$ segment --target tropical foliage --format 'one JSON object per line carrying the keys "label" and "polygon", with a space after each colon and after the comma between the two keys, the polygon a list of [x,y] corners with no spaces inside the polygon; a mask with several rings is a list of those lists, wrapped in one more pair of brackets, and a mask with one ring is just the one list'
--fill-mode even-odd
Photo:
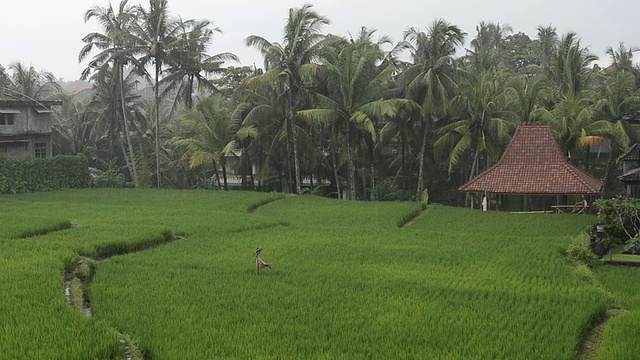
{"label": "tropical foliage", "polygon": [[[594,64],[596,58],[575,33],[559,34],[553,26],[540,26],[532,37],[505,24],[481,22],[471,35],[444,19],[437,19],[424,28],[409,26],[399,42],[366,26],[345,37],[323,32],[331,20],[309,4],[289,9],[279,43],[255,34],[246,38],[245,44],[262,52],[264,68],[229,66],[239,58],[226,51],[212,51],[215,37],[223,32],[209,20],[182,19],[171,14],[167,0],[150,0],[148,4],[134,5],[122,0],[118,5],[92,6],[85,12],[85,20],[99,23],[100,30],[86,35],[78,59],[89,60],[82,77],[93,82],[92,96],[84,102],[66,96],[54,122],[54,149],[61,154],[85,153],[91,166],[120,173],[137,187],[216,188],[241,188],[299,193],[310,191],[343,199],[375,200],[380,194],[379,183],[405,199],[419,200],[428,188],[432,201],[460,205],[464,200],[454,189],[494,164],[500,157],[519,123],[543,122],[551,124],[566,156],[599,179],[606,179],[606,194],[618,193],[616,158],[639,138],[634,127],[640,111],[640,71],[632,56],[637,49],[620,44],[607,50],[612,65],[604,69]],[[59,92],[52,74],[16,62],[0,70],[0,83],[6,90],[38,99],[50,98]],[[212,113],[223,130],[203,125],[212,121]]]}

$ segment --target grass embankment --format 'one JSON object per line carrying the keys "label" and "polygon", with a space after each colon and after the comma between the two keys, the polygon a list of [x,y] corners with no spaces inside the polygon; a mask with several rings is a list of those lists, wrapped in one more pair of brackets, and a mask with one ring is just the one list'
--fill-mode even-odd
{"label": "grass embankment", "polygon": [[[0,344],[0,353],[22,355],[21,350],[36,348],[40,358],[109,358],[118,352],[117,330],[128,335],[153,359],[209,358],[327,358],[572,359],[584,328],[606,309],[607,294],[578,277],[560,255],[574,236],[592,221],[593,217],[565,215],[515,215],[433,207],[408,228],[398,229],[397,224],[421,206],[414,203],[376,203],[344,202],[312,197],[289,197],[268,204],[271,194],[115,190],[87,190],[2,197],[12,214],[25,214],[25,230],[40,226],[37,220],[78,224],[76,228],[18,240],[24,229],[14,226],[10,236],[0,234],[0,250],[17,268],[2,269],[2,289],[12,295],[1,300],[0,309],[11,316],[0,318],[0,335],[12,334]],[[62,290],[62,272],[75,253],[96,258],[109,244],[140,243],[167,231],[188,236],[185,240],[100,262],[90,290],[94,317],[87,319],[69,308]],[[257,276],[252,253],[256,246],[263,247],[262,259],[275,262],[276,271],[263,270]],[[253,213],[247,213],[253,204],[265,204]]]}
{"label": "grass embankment", "polygon": [[618,306],[622,309],[622,313],[609,321],[601,344],[596,354],[596,359],[603,360],[615,360],[638,359],[640,352],[640,300],[640,269],[624,267],[600,267],[595,272],[598,278],[614,297]]}
{"label": "grass embankment", "polygon": [[[0,304],[0,357],[8,359],[109,359],[119,355],[119,335],[110,324],[99,317],[86,318],[84,314],[71,309],[64,294],[64,273],[77,254],[92,257],[107,256],[108,252],[126,248],[133,249],[161,238],[168,230],[187,232],[190,219],[197,213],[225,223],[227,229],[244,229],[269,223],[248,215],[243,217],[249,205],[274,196],[270,194],[220,194],[212,198],[210,192],[175,192],[120,190],[79,190],[49,193],[0,196],[3,210],[0,214]],[[230,215],[216,216],[225,213],[225,208]],[[71,229],[71,223],[78,225]]]}

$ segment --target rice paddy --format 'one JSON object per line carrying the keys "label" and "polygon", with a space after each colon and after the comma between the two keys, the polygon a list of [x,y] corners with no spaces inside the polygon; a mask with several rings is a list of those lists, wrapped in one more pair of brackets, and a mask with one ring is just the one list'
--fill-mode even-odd
{"label": "rice paddy", "polygon": [[[415,203],[344,202],[308,196],[285,197],[280,194],[192,191],[84,190],[1,196],[0,263],[0,354],[7,358],[70,359],[110,359],[122,356],[121,337],[131,338],[148,359],[220,358],[276,358],[573,359],[586,328],[601,318],[611,303],[611,296],[604,289],[580,278],[561,255],[571,240],[596,219],[590,216],[489,213],[431,205],[409,228],[397,227],[421,207]],[[88,290],[93,314],[90,318],[70,307],[64,292],[64,275],[77,255],[96,259],[96,270]],[[258,245],[264,249],[260,257],[276,266],[256,274],[253,251]],[[630,340],[607,330],[608,342]],[[177,235],[176,241],[166,242],[167,234]],[[603,351],[600,359],[614,358]]]}

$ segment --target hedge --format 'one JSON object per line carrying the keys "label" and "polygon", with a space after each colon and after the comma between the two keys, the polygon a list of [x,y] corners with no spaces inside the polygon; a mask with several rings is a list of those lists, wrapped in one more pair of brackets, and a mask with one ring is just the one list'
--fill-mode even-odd
{"label": "hedge", "polygon": [[88,160],[83,154],[73,156],[57,156],[49,158],[34,158],[10,159],[0,156],[0,193],[9,194],[49,191],[70,188],[84,188],[89,186],[90,182],[88,167]]}

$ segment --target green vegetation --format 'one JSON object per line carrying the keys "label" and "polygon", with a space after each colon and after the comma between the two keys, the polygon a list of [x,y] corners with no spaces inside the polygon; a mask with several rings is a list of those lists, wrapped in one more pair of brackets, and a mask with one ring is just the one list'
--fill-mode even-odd
{"label": "green vegetation", "polygon": [[[301,4],[278,17],[266,20],[270,27],[284,30],[275,40],[254,33],[245,39],[245,45],[258,49],[264,57],[263,70],[252,66],[232,67],[237,57],[227,51],[211,55],[219,29],[214,21],[190,19],[172,12],[168,0],[152,0],[139,5],[123,0],[116,4],[105,1],[87,8],[83,19],[97,26],[96,31],[84,35],[78,58],[87,64],[81,76],[93,84],[88,100],[60,95],[53,75],[16,62],[0,73],[0,82],[12,91],[40,99],[62,98],[63,106],[55,111],[52,138],[54,154],[85,154],[91,166],[107,172],[98,182],[102,185],[191,189],[239,187],[244,190],[279,191],[301,194],[319,187],[329,196],[357,200],[421,200],[424,189],[429,189],[432,203],[463,205],[463,197],[455,189],[497,162],[519,123],[543,122],[551,124],[562,149],[571,161],[597,178],[606,180],[605,197],[623,192],[615,159],[640,137],[633,124],[640,109],[640,68],[633,61],[634,48],[620,44],[606,50],[612,65],[604,69],[593,62],[597,59],[576,33],[558,33],[557,27],[544,24],[528,35],[507,25],[483,21],[473,29],[463,29],[452,19],[435,19],[430,23],[405,24],[405,33],[383,34],[365,26],[340,34],[327,34],[332,14],[323,14],[311,4]],[[602,143],[612,144],[610,156],[591,156]]]}
{"label": "green vegetation", "polygon": [[0,156],[0,193],[10,194],[57,190],[68,188],[81,188],[88,187],[90,180],[88,170],[88,163],[87,158],[83,155],[76,156],[59,156],[52,158],[29,158],[13,160]]}
{"label": "green vegetation", "polygon": [[598,350],[596,359],[608,360],[627,359],[632,359],[637,357],[640,352],[640,344],[638,340],[640,336],[640,272],[636,269],[632,268],[612,267],[601,267],[596,272],[598,278],[613,295],[618,305],[625,311],[610,320],[605,331],[602,343]]}
{"label": "green vegetation", "polygon": [[[12,227],[0,230],[0,311],[0,353],[9,358],[57,358],[114,358],[123,353],[119,340],[124,337],[152,359],[197,358],[315,357],[330,358],[453,358],[572,359],[587,326],[600,320],[609,305],[609,296],[598,287],[578,276],[562,256],[572,239],[596,219],[588,216],[487,213],[434,205],[410,227],[399,229],[397,223],[422,207],[420,203],[394,202],[386,203],[342,202],[310,196],[286,197],[277,194],[232,192],[85,189],[70,191],[1,196],[7,210],[0,215],[0,221]],[[72,267],[76,254],[100,260],[76,267],[80,278],[93,277],[89,290],[94,316],[89,318],[70,308],[64,293],[64,273]],[[261,245],[263,260],[276,263],[274,272],[267,269],[256,275],[252,250]],[[176,241],[165,243],[167,234],[181,235]],[[72,228],[55,227],[66,221],[77,225]],[[613,336],[616,341],[633,341],[629,338]],[[24,239],[25,232],[42,234]]]}

